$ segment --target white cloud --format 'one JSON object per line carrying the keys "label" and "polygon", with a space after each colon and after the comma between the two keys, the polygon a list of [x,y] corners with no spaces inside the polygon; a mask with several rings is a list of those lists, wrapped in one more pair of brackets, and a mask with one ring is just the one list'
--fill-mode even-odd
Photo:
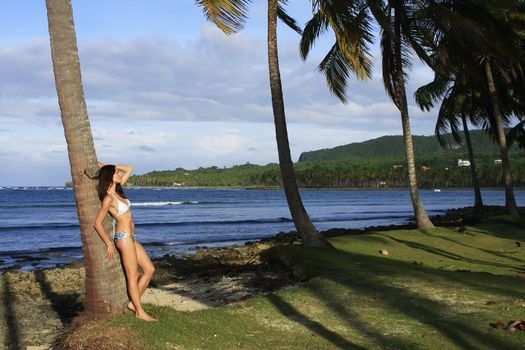
{"label": "white cloud", "polygon": [[[266,46],[263,39],[242,34],[227,37],[212,26],[203,27],[199,38],[192,42],[182,43],[165,36],[142,37],[123,42],[103,41],[79,43],[84,87],[98,156],[104,161],[133,163],[138,173],[159,169],[170,169],[180,166],[192,169],[201,166],[229,166],[248,162],[263,164],[277,160],[266,56]],[[352,79],[349,91],[349,104],[343,105],[329,93],[323,76],[314,70],[321,58],[314,55],[304,64],[298,56],[296,42],[288,40],[280,43],[280,57],[283,88],[292,154],[296,161],[301,152],[360,141],[386,134],[401,134],[401,125],[398,111],[385,94],[380,75],[380,65],[375,67],[376,75],[372,81],[358,82]],[[33,162],[62,169],[62,176],[57,178],[57,170],[42,170],[42,183],[61,184],[69,179],[69,167],[54,84],[48,39],[35,39],[15,47],[0,48],[0,73],[2,80],[0,87],[0,140],[3,144],[0,161],[9,161],[13,169],[24,169],[23,162]],[[433,118],[411,103],[413,134],[431,134],[433,129]],[[19,181],[18,177],[0,172],[0,185]],[[415,65],[416,82],[426,82],[425,69]]]}
{"label": "white cloud", "polygon": [[[142,120],[272,122],[272,116],[269,89],[265,44],[259,39],[240,34],[227,37],[213,26],[204,26],[198,42],[188,45],[183,45],[167,37],[138,38],[127,42],[110,42],[80,43],[80,55],[89,114],[94,118],[111,118],[121,120]],[[369,82],[351,81],[349,91],[350,103],[344,106],[328,92],[324,78],[315,69],[317,62],[315,57],[304,63],[299,59],[296,44],[284,43],[281,55],[281,65],[284,96],[291,122],[312,123],[319,125],[331,125],[337,123],[346,128],[348,115],[354,123],[368,124],[365,119],[396,118],[398,113],[384,92],[380,78]],[[58,110],[47,41],[35,40],[23,46],[0,50],[0,74],[6,77],[0,101],[0,116],[33,117],[47,116],[56,117]],[[417,68],[419,82],[425,75],[425,70]],[[21,65],[18,58],[23,57]]]}

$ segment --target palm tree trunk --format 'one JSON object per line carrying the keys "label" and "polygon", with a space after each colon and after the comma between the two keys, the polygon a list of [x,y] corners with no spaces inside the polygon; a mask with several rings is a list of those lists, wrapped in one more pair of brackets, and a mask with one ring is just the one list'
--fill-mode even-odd
{"label": "palm tree trunk", "polygon": [[[118,259],[110,263],[105,258],[106,247],[93,227],[100,205],[94,181],[85,176],[84,171],[88,168],[92,169],[97,167],[97,160],[84,97],[73,18],[71,0],[46,0],[52,58],[57,92],[68,151],[82,240],[86,272],[85,309],[87,316],[93,318],[99,318],[123,312],[127,302],[125,279]],[[111,221],[106,219],[106,227],[111,233]]]}
{"label": "palm tree trunk", "polygon": [[505,203],[508,213],[513,216],[519,217],[519,213],[517,207],[513,191],[513,187],[511,175],[510,163],[508,157],[506,138],[504,127],[504,123],[500,108],[494,81],[492,73],[492,69],[488,57],[485,61],[485,69],[492,108],[496,125],[496,129],[499,144],[502,163],[502,174],[505,191]]}
{"label": "palm tree trunk", "polygon": [[268,0],[268,49],[269,71],[272,103],[280,168],[283,185],[291,215],[296,228],[301,236],[303,245],[311,247],[328,247],[332,245],[323,237],[317,231],[303,205],[296,181],[290,151],[285,116],[284,104],[278,60],[277,39],[277,0]]}
{"label": "palm tree trunk", "polygon": [[467,121],[464,114],[461,115],[463,126],[469,157],[471,174],[472,178],[472,186],[473,184],[475,198],[474,211],[475,214],[482,214],[483,210],[483,204],[481,192],[475,164],[474,155],[472,146],[471,142],[470,133],[468,129]]}
{"label": "palm tree trunk", "polygon": [[417,179],[415,161],[413,143],[410,127],[406,96],[401,99],[405,101],[402,104],[401,114],[403,133],[407,162],[409,186],[416,222],[418,229],[429,229],[434,227],[427,214],[419,194],[418,182]]}
{"label": "palm tree trunk", "polygon": [[400,24],[396,22],[395,29],[395,63],[397,66],[396,80],[398,89],[397,103],[396,104],[401,114],[402,125],[407,161],[407,167],[409,186],[416,222],[418,229],[429,229],[434,227],[427,214],[420,197],[416,172],[414,151],[410,125],[404,75],[403,74],[401,40],[401,33]]}

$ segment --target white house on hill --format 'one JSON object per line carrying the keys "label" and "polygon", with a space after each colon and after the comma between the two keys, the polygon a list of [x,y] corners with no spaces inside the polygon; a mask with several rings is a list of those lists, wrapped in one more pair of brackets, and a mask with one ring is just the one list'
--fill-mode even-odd
{"label": "white house on hill", "polygon": [[458,159],[458,167],[467,167],[471,165],[469,160],[466,160]]}

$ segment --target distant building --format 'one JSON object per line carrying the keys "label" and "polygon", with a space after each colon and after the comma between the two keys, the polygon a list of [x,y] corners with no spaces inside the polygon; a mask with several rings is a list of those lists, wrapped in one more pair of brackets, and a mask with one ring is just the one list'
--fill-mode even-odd
{"label": "distant building", "polygon": [[385,181],[378,181],[377,183],[377,187],[387,187],[387,182]]}
{"label": "distant building", "polygon": [[172,185],[173,186],[183,186],[186,184],[184,183],[173,182]]}
{"label": "distant building", "polygon": [[425,165],[422,165],[421,168],[423,172],[428,172],[430,169],[430,167]]}
{"label": "distant building", "polygon": [[394,171],[396,169],[401,169],[404,167],[402,165],[394,164],[393,167]]}
{"label": "distant building", "polygon": [[469,160],[466,160],[458,159],[458,167],[469,167],[471,164]]}
{"label": "distant building", "polygon": [[497,165],[501,165],[502,164],[502,160],[500,159],[496,159],[495,161],[494,159],[494,164]]}

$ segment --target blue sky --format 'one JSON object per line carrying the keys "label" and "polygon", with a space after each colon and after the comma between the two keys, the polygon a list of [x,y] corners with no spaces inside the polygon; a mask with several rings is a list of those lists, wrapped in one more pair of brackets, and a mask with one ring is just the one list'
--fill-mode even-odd
{"label": "blue sky", "polygon": [[[137,173],[181,167],[193,169],[203,166],[229,166],[246,163],[266,164],[277,160],[266,60],[266,1],[254,1],[244,31],[228,37],[207,22],[193,0],[106,1],[96,0],[87,1],[75,0],[73,5],[85,94],[98,158],[108,163],[125,163],[133,165]],[[45,1],[0,2],[0,87],[0,185],[62,185],[71,178],[52,71]],[[285,102],[293,159],[297,160],[301,152],[362,141],[384,135],[402,134],[399,114],[384,92],[381,79],[380,57],[375,46],[374,79],[364,82],[351,81],[349,104],[343,105],[329,93],[323,77],[315,69],[334,39],[329,33],[316,47],[307,61],[303,63],[298,54],[299,36],[281,24],[279,31],[279,50]],[[413,134],[432,134],[435,112],[422,113],[410,100]],[[310,13],[308,2],[303,0],[289,0],[289,11],[303,26]],[[430,80],[433,75],[417,61],[410,76],[410,90]]]}

